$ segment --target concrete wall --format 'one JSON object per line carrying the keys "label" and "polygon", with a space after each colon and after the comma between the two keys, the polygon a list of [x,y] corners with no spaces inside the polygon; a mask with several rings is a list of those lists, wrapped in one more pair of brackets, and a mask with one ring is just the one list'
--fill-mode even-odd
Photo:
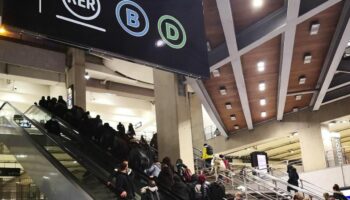
{"label": "concrete wall", "polygon": [[[304,110],[294,114],[285,115],[283,121],[272,121],[255,127],[255,129],[250,131],[248,130],[243,130],[230,136],[229,138],[221,137],[217,137],[207,142],[214,147],[216,152],[230,153],[229,152],[239,148],[244,148],[264,141],[288,136],[294,131],[298,131],[300,139],[306,139],[302,142],[303,160],[310,162],[310,166],[305,169],[305,171],[320,169],[324,168],[326,166],[316,166],[321,163],[321,165],[325,164],[320,153],[323,149],[319,146],[322,139],[321,137],[320,124],[322,122],[350,114],[350,98],[348,98],[343,100],[330,104],[321,107],[319,111],[312,112],[311,110]],[[319,158],[321,162],[317,164]],[[306,150],[310,150],[306,154]],[[200,144],[193,144],[196,146]],[[315,161],[315,164],[311,164]]]}

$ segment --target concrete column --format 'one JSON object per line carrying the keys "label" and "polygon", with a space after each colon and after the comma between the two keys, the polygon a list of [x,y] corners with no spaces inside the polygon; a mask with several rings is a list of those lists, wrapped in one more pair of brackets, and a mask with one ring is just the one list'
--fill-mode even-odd
{"label": "concrete column", "polygon": [[66,71],[66,88],[68,88],[73,85],[74,91],[74,104],[84,109],[85,111],[86,107],[86,81],[84,75],[85,77],[85,53],[83,50],[72,48],[71,47],[68,51],[67,56],[67,63],[69,67]]}
{"label": "concrete column", "polygon": [[154,72],[155,94],[155,102],[157,126],[159,159],[161,160],[166,156],[170,157],[174,164],[178,158],[181,158],[188,167],[193,171],[194,167],[193,155],[191,117],[190,112],[189,99],[184,85],[181,80],[179,80],[177,76],[171,73],[155,69]]}
{"label": "concrete column", "polygon": [[204,126],[202,109],[202,105],[200,100],[196,94],[190,94],[190,103],[191,111],[191,115],[192,139],[194,148],[201,150],[203,145],[205,142]]}
{"label": "concrete column", "polygon": [[302,129],[299,131],[299,135],[302,159],[303,163],[304,171],[312,171],[326,168],[328,166],[327,165],[325,157],[325,152],[322,135],[321,132],[321,124],[319,123],[313,123],[306,129]]}

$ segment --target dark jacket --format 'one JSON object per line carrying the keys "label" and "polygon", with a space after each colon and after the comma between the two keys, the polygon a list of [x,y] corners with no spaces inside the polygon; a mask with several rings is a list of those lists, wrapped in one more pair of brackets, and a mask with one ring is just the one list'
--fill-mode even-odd
{"label": "dark jacket", "polygon": [[190,194],[191,194],[190,188],[184,183],[180,180],[181,181],[176,181],[172,187],[171,188],[172,191],[180,197],[181,197],[182,200],[191,200]]}
{"label": "dark jacket", "polygon": [[114,188],[115,192],[120,199],[121,192],[126,191],[127,193],[127,197],[123,199],[131,199],[135,197],[135,191],[134,186],[132,182],[131,178],[128,174],[121,172],[117,172],[115,173],[115,177]]}
{"label": "dark jacket", "polygon": [[174,182],[173,178],[173,174],[169,167],[163,167],[160,173],[159,172],[158,180],[159,184],[170,189]]}
{"label": "dark jacket", "polygon": [[340,192],[334,192],[333,197],[338,200],[347,200],[347,198]]}

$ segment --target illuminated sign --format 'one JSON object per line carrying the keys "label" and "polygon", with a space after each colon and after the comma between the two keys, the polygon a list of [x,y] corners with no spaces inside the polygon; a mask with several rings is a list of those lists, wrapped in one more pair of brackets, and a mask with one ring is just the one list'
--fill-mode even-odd
{"label": "illuminated sign", "polygon": [[53,1],[47,0],[4,0],[3,13],[3,23],[21,29],[44,35],[48,38],[89,49],[93,49],[113,56],[132,60],[136,62],[176,72],[202,77],[209,77],[209,68],[203,18],[203,8],[201,0],[154,0],[150,1],[140,0],[117,0],[113,1],[91,0],[57,0]]}

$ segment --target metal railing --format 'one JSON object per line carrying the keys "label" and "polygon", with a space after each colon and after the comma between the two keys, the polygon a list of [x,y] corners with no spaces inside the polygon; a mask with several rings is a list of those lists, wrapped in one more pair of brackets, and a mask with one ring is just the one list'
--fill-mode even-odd
{"label": "metal railing", "polygon": [[40,192],[39,187],[36,186],[34,182],[30,178],[12,177],[4,177],[0,178],[0,199],[6,199],[27,200],[45,200],[47,199],[44,194]]}

